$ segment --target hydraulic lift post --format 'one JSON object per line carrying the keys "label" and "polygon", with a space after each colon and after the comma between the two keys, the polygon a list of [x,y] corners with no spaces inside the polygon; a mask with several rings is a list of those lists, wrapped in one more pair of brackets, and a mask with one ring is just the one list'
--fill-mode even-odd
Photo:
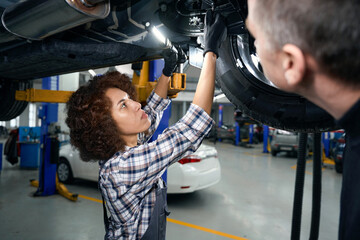
{"label": "hydraulic lift post", "polygon": [[250,124],[249,127],[249,144],[253,144],[254,129],[254,125],[252,124]]}
{"label": "hydraulic lift post", "polygon": [[[171,116],[171,108],[172,104],[170,102],[170,104],[167,108],[163,113],[163,115],[158,127],[152,136],[150,141],[153,141],[157,139],[159,134],[161,134],[169,125],[169,120]],[[164,67],[164,62],[161,58],[160,60],[155,60],[150,62],[149,77],[149,82],[154,82],[161,76],[163,67]],[[167,183],[167,171],[166,169],[162,176],[163,180]]]}
{"label": "hydraulic lift post", "polygon": [[269,126],[265,125],[263,125],[263,153],[269,153],[270,149],[269,151]]}
{"label": "hydraulic lift post", "polygon": [[[218,107],[219,111],[219,118],[218,127],[221,128],[223,124],[223,105],[221,104],[219,104],[219,109]],[[217,138],[217,139],[220,143],[222,140],[221,138]]]}
{"label": "hydraulic lift post", "polygon": [[54,133],[54,129],[51,128],[58,120],[58,107],[57,103],[65,103],[73,92],[67,91],[58,91],[58,85],[59,77],[58,76],[43,78],[42,85],[43,89],[28,89],[24,91],[16,91],[15,100],[33,102],[43,102],[38,115],[41,120],[40,150],[41,150],[40,158],[39,181],[35,180],[30,180],[31,185],[38,188],[34,195],[35,196],[47,196],[55,194],[57,192],[70,200],[75,201],[77,200],[77,194],[70,193],[62,183],[58,182],[56,172],[59,144]]}
{"label": "hydraulic lift post", "polygon": [[[46,196],[55,194],[56,188],[56,165],[51,158],[51,139],[49,136],[49,125],[57,122],[58,116],[58,105],[55,103],[42,103],[38,116],[41,120],[41,133],[40,142],[41,150],[40,159],[39,183],[39,187],[33,196]],[[55,75],[55,77],[42,78],[42,88],[52,90],[58,90],[58,81],[59,77]]]}
{"label": "hydraulic lift post", "polygon": [[241,128],[238,122],[236,120],[235,122],[235,132],[236,130],[235,137],[235,145],[238,146],[239,144],[240,142],[241,144]]}

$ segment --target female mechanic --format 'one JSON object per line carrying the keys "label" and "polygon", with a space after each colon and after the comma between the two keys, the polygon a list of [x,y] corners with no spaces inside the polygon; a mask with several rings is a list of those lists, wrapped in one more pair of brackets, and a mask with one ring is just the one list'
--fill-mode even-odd
{"label": "female mechanic", "polygon": [[79,150],[82,161],[99,161],[100,168],[99,175],[99,186],[107,208],[110,213],[110,218],[105,217],[105,239],[164,240],[166,232],[166,216],[168,215],[166,199],[166,185],[160,177],[169,166],[183,157],[196,151],[205,136],[211,129],[213,122],[209,115],[211,111],[214,89],[216,60],[218,56],[218,49],[226,31],[224,21],[220,15],[209,11],[206,15],[204,36],[205,44],[203,66],[192,104],[185,115],[174,125],[168,128],[153,142],[147,142],[156,129],[164,111],[171,101],[167,97],[168,82],[177,64],[177,54],[173,52],[164,52],[165,66],[156,86],[147,101],[147,105],[142,110],[140,103],[136,102],[135,90],[128,77],[118,72],[111,72],[101,76],[96,76],[86,85],[79,88],[70,98],[67,104],[68,115],[66,121],[70,129],[71,144]]}

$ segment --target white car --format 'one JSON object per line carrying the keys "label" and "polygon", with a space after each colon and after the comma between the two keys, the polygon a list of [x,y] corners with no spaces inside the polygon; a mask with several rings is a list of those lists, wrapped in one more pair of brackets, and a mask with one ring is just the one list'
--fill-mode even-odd
{"label": "white car", "polygon": [[[167,177],[168,193],[188,193],[209,187],[219,182],[221,178],[221,173],[220,164],[217,155],[217,150],[213,147],[208,145],[202,144],[197,151],[193,154],[184,158],[173,164],[168,168]],[[98,175],[99,167],[98,162],[85,162],[81,160],[78,151],[73,148],[70,144],[64,144],[60,150],[60,158],[57,170],[58,177],[60,182],[68,183],[72,182],[75,178],[79,178],[94,181],[98,181]]]}

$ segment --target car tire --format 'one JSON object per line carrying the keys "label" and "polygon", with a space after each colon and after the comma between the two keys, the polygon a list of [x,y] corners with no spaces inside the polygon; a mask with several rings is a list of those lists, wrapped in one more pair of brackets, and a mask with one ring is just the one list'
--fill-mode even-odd
{"label": "car tire", "polygon": [[273,86],[270,81],[266,79],[264,75],[261,71],[261,65],[254,63],[252,55],[254,55],[255,50],[248,33],[236,35],[230,35],[222,44],[219,50],[219,57],[216,64],[217,72],[217,82],[226,96],[233,104],[247,115],[256,120],[264,124],[280,129],[298,132],[320,132],[332,130],[337,128],[334,123],[334,119],[329,114],[306,99],[298,95],[284,92]]}
{"label": "car tire", "polygon": [[339,163],[335,162],[335,171],[338,173],[342,173],[343,171],[343,167],[341,163]]}
{"label": "car tire", "polygon": [[60,182],[65,183],[72,183],[74,179],[73,176],[72,170],[70,165],[67,159],[61,157],[57,166],[57,175]]}
{"label": "car tire", "polygon": [[17,101],[15,98],[15,94],[17,90],[25,90],[32,87],[32,81],[24,81],[8,80],[0,79],[0,121],[8,121],[20,115],[26,108],[28,104],[28,102],[24,101]]}
{"label": "car tire", "polygon": [[278,152],[276,151],[271,150],[271,155],[275,157],[276,156]]}

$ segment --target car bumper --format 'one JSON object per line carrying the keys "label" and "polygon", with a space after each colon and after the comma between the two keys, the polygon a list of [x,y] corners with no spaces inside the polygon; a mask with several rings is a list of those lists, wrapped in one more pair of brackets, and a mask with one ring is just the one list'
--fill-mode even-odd
{"label": "car bumper", "polygon": [[298,151],[298,147],[296,146],[297,147],[289,145],[284,145],[282,146],[271,146],[272,151],[280,152],[284,151],[285,152],[296,152]]}
{"label": "car bumper", "polygon": [[209,187],[219,182],[221,178],[221,171],[219,162],[217,158],[213,157],[202,161],[199,163],[190,163],[182,165],[183,164],[175,163],[169,167],[168,172],[167,180],[168,192],[169,194],[184,193],[189,193]]}

